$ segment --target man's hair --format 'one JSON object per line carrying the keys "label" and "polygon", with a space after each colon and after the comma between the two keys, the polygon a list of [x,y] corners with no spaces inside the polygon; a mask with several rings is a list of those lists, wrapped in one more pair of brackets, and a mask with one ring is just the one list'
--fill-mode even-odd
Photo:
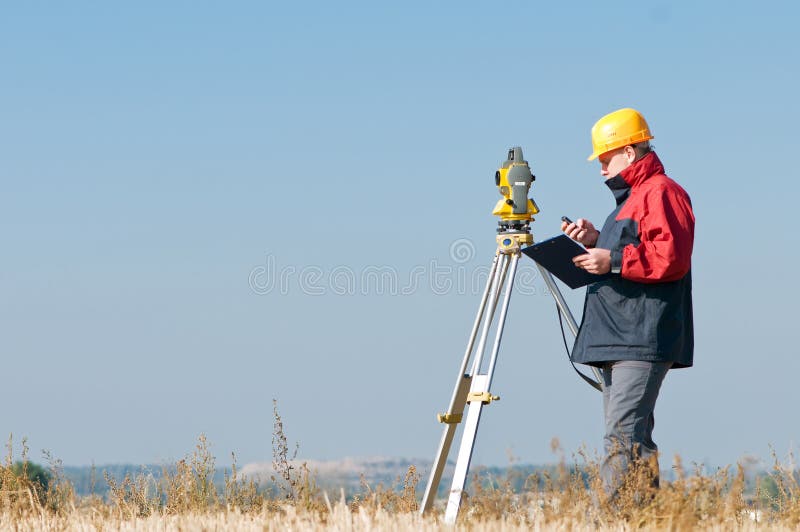
{"label": "man's hair", "polygon": [[652,150],[651,146],[649,141],[645,141],[630,145],[634,149],[636,156],[636,160],[640,159]]}

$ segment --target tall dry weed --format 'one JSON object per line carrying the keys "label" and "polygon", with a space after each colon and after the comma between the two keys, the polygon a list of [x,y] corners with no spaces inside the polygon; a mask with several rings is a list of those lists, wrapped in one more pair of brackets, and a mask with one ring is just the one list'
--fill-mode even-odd
{"label": "tall dry weed", "polygon": [[0,470],[0,510],[19,516],[25,516],[39,512],[42,506],[42,501],[44,497],[44,487],[31,480],[27,475],[28,463],[28,450],[26,438],[22,440],[22,452],[21,467],[15,468],[13,456],[13,433],[9,438],[6,445],[7,452]]}
{"label": "tall dry weed", "polygon": [[258,483],[254,480],[240,475],[237,468],[237,463],[235,453],[231,453],[232,464],[230,475],[226,472],[224,476],[223,498],[227,510],[233,510],[243,512],[259,512],[264,506],[265,502],[265,498],[259,490]]}
{"label": "tall dry weed", "polygon": [[272,447],[273,454],[272,467],[275,474],[270,478],[279,491],[281,499],[287,502],[298,505],[306,511],[321,512],[324,508],[320,495],[320,491],[316,481],[316,476],[305,461],[298,465],[297,456],[299,449],[299,442],[295,444],[292,452],[284,427],[284,424],[277,407],[277,400],[273,399],[273,424]]}
{"label": "tall dry weed", "polygon": [[362,473],[361,478],[361,492],[354,496],[349,506],[350,510],[354,512],[364,512],[371,515],[381,512],[387,512],[395,514],[415,512],[419,510],[419,499],[417,495],[417,488],[420,478],[415,466],[411,465],[402,479],[397,476],[393,486],[386,487],[381,483],[372,488]]}
{"label": "tall dry weed", "polygon": [[765,478],[758,495],[760,499],[768,504],[767,509],[779,520],[793,526],[800,526],[800,472],[797,468],[794,453],[790,451],[786,463],[782,463],[773,448],[771,452],[773,463],[769,476]]}

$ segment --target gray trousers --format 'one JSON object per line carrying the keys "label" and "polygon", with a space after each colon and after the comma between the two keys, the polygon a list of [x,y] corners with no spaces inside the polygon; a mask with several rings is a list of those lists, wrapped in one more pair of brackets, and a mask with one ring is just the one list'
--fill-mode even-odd
{"label": "gray trousers", "polygon": [[605,422],[605,435],[604,442],[605,456],[600,469],[600,473],[607,496],[613,497],[623,482],[632,462],[637,461],[647,462],[653,469],[652,485],[658,487],[657,445],[652,439],[654,424],[654,409],[662,382],[672,363],[659,363],[640,361],[616,361],[605,363],[603,367],[603,378],[604,382],[603,399]]}

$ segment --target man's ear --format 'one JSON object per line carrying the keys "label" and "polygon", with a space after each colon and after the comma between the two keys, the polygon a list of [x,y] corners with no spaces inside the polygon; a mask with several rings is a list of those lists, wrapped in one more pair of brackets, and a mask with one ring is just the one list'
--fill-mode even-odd
{"label": "man's ear", "polygon": [[624,147],[624,152],[629,163],[633,163],[636,159],[636,152],[633,146],[629,145]]}

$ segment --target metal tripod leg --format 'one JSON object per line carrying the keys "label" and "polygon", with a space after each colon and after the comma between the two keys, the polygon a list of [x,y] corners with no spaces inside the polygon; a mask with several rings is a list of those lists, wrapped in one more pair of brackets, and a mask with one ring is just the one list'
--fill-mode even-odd
{"label": "metal tripod leg", "polygon": [[[572,314],[550,272],[536,262],[536,264],[560,311],[565,318],[568,326],[574,337],[577,337],[579,328]],[[598,383],[602,386],[604,382],[600,370],[594,366],[590,366]]]}
{"label": "metal tripod leg", "polygon": [[502,272],[503,268],[498,266],[503,256],[496,252],[487,280],[479,308],[456,381],[453,393],[447,412],[439,415],[439,421],[445,424],[435,460],[432,466],[430,477],[421,504],[421,514],[430,510],[436,497],[441,478],[457,427],[462,420],[463,412],[472,377],[467,371],[467,367],[472,354],[479,327],[487,305],[491,298],[492,308],[496,305],[497,291],[492,289],[496,286],[496,276]]}
{"label": "metal tripod leg", "polygon": [[[490,391],[491,381],[496,363],[514,281],[519,256],[519,252],[506,256],[506,261],[510,262],[508,269],[503,268],[503,274],[507,271],[508,279],[499,276],[496,288],[497,294],[505,283],[505,291],[496,329],[494,342],[487,371],[484,375],[479,372],[484,352],[479,348],[474,366],[477,370],[473,373],[470,391],[467,397],[468,408],[467,417],[457,458],[454,475],[445,513],[445,522],[451,524],[455,522],[461,503],[482,410],[484,406],[499,398],[491,395]],[[483,340],[486,336],[491,325],[491,320],[487,319],[484,323]]]}

